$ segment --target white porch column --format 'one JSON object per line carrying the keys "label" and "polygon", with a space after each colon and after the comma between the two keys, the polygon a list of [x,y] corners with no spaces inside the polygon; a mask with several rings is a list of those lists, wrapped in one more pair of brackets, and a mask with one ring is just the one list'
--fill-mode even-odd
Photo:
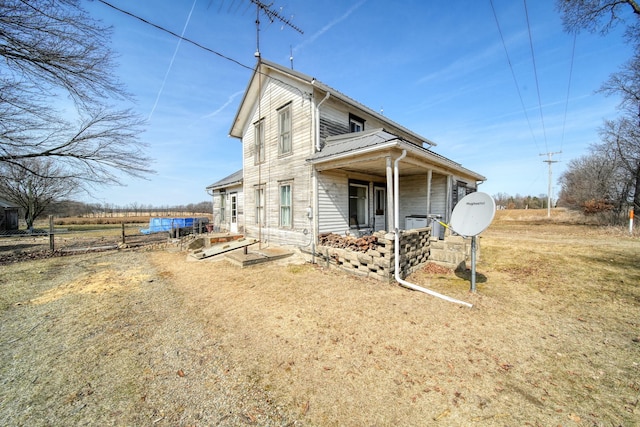
{"label": "white porch column", "polygon": [[451,209],[452,202],[451,198],[452,194],[452,175],[447,175],[446,185],[445,204],[446,209],[445,210],[445,221],[448,225],[450,219],[451,213],[452,207]]}
{"label": "white porch column", "polygon": [[427,172],[427,214],[431,214],[431,194],[432,174],[432,169],[429,169]]}
{"label": "white porch column", "polygon": [[393,180],[392,161],[389,155],[386,159],[386,170],[387,188],[386,195],[387,193],[386,225],[386,230],[388,231],[393,230],[394,224],[394,207]]}

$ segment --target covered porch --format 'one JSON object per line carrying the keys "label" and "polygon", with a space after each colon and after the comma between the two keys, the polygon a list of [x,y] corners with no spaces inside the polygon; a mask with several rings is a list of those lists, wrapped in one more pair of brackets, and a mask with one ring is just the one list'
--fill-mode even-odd
{"label": "covered porch", "polygon": [[394,162],[406,149],[407,155],[399,163],[399,216],[398,221],[400,229],[415,229],[430,226],[428,217],[434,216],[447,223],[453,207],[459,198],[476,189],[477,183],[485,178],[434,152],[382,129],[329,137],[321,151],[317,152],[308,160],[313,166],[316,221],[316,233],[363,234],[384,230],[394,231],[394,215],[393,178]]}

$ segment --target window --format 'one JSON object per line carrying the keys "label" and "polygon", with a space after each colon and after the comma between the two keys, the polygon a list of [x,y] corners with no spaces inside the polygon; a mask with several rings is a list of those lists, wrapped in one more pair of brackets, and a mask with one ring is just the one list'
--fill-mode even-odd
{"label": "window", "polygon": [[226,218],[225,217],[226,197],[226,193],[221,192],[220,195],[220,221],[223,222],[224,222]]}
{"label": "window", "polygon": [[265,146],[264,123],[264,118],[254,124],[254,141],[255,145],[254,158],[254,163],[257,164],[264,162],[265,158]]}
{"label": "window", "polygon": [[279,135],[279,143],[278,147],[280,156],[291,153],[292,149],[291,126],[291,103],[283,107],[278,111]]}
{"label": "window", "polygon": [[264,188],[260,187],[255,189],[255,218],[256,224],[261,225],[265,225],[265,207]]}
{"label": "window", "polygon": [[280,186],[280,227],[292,227],[292,199],[291,184],[284,184]]}
{"label": "window", "polygon": [[364,130],[364,125],[365,121],[362,119],[352,114],[349,114],[349,128],[350,132],[360,132]]}
{"label": "window", "polygon": [[386,197],[386,189],[379,187],[374,187],[375,207],[375,215],[385,215]]}
{"label": "window", "polygon": [[458,181],[454,190],[453,199],[453,204],[454,206],[465,196],[470,192],[467,188],[466,183],[461,181]]}
{"label": "window", "polygon": [[349,182],[349,224],[351,227],[358,228],[362,226],[367,226],[368,210],[368,186],[365,182]]}

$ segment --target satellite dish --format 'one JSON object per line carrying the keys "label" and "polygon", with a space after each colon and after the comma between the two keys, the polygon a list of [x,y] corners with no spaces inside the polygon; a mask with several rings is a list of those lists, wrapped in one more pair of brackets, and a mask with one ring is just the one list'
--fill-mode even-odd
{"label": "satellite dish", "polygon": [[496,205],[492,197],[485,193],[481,192],[473,192],[462,198],[455,207],[451,215],[450,224],[451,229],[462,236],[476,236],[486,229],[491,223],[495,215]]}
{"label": "satellite dish", "polygon": [[450,221],[450,228],[457,233],[465,237],[471,237],[471,291],[476,292],[476,253],[477,249],[476,236],[486,229],[491,223],[494,217],[496,208],[495,202],[492,197],[485,193],[479,192],[475,192],[467,195],[461,199],[453,210]]}

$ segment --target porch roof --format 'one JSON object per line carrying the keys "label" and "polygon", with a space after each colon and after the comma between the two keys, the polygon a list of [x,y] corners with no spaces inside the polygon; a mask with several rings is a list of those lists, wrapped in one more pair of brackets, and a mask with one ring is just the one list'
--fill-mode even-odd
{"label": "porch roof", "polygon": [[243,170],[241,169],[232,174],[206,187],[207,190],[215,190],[229,187],[235,185],[241,184],[243,181]]}
{"label": "porch roof", "polygon": [[384,158],[393,154],[398,155],[404,148],[408,154],[406,161],[411,164],[403,168],[405,174],[415,174],[422,173],[430,167],[440,172],[456,174],[479,181],[485,181],[486,177],[468,169],[453,161],[430,150],[408,141],[381,128],[367,131],[334,136],[326,138],[326,144],[321,151],[314,153],[307,161],[322,170],[331,169],[346,169],[356,172],[383,175],[386,165]]}

